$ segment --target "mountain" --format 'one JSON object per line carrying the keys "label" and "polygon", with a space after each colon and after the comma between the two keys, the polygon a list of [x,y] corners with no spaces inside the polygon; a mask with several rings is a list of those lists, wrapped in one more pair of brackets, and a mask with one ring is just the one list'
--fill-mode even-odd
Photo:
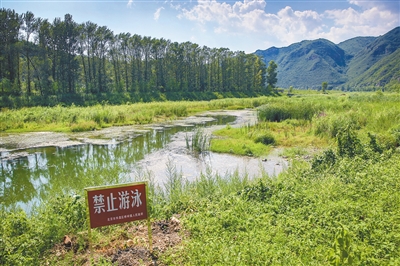
{"label": "mountain", "polygon": [[388,56],[384,56],[364,72],[363,73],[352,78],[346,85],[349,87],[370,87],[383,86],[394,80],[400,81],[400,48]]}
{"label": "mountain", "polygon": [[381,86],[387,84],[390,80],[400,78],[398,66],[400,61],[400,26],[379,37],[358,37],[347,40],[338,44],[335,44],[325,39],[307,40],[295,43],[287,47],[280,48],[272,47],[266,50],[258,50],[254,53],[261,57],[267,65],[270,60],[274,60],[278,66],[278,87],[286,87],[293,86],[297,88],[319,88],[322,82],[326,81],[330,86],[337,87],[348,87]]}
{"label": "mountain", "polygon": [[378,37],[356,37],[342,42],[337,45],[342,49],[351,57],[353,57],[355,55],[368,45],[374,41]]}

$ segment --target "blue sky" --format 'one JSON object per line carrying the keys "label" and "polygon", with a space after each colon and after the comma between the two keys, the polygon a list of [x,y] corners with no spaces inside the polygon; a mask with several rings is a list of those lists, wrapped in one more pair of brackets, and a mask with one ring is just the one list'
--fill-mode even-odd
{"label": "blue sky", "polygon": [[13,9],[20,14],[30,10],[36,17],[47,18],[51,21],[56,17],[63,17],[68,13],[72,15],[75,22],[80,23],[91,21],[101,26],[106,26],[115,33],[128,32],[145,36],[168,39],[172,41],[183,42],[189,41],[211,47],[225,47],[235,51],[253,52],[258,49],[266,49],[273,46],[283,47],[302,40],[309,40],[324,38],[336,43],[358,36],[379,36],[400,25],[400,0],[367,1],[345,0],[324,0],[320,1],[312,0],[305,1],[299,0],[286,1],[258,0],[228,0],[224,1],[208,0],[115,0],[0,0],[1,7]]}

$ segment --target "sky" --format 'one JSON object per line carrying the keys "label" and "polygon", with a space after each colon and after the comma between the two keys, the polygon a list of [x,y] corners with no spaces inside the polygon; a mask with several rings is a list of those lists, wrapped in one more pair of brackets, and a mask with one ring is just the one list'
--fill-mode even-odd
{"label": "sky", "polygon": [[293,0],[289,1],[269,0],[227,0],[223,1],[211,0],[91,0],[0,0],[0,8],[12,9],[21,14],[30,11],[37,17],[46,18],[51,22],[57,17],[64,18],[64,14],[71,14],[75,22],[82,23],[89,21],[93,22],[100,26],[106,26],[116,34],[126,32],[154,38],[163,38],[175,42],[184,42],[188,41],[213,48],[228,48],[233,51],[243,51],[251,53],[259,49],[263,50],[273,47],[284,47],[296,42],[324,38],[336,43],[358,36],[377,36],[382,35],[400,25],[400,0],[365,1],[347,0]]}

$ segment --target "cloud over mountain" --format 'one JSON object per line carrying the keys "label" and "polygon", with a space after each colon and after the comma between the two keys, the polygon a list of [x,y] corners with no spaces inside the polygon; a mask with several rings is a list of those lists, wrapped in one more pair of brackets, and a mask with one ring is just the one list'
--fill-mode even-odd
{"label": "cloud over mountain", "polygon": [[295,10],[292,6],[287,6],[274,13],[268,10],[268,1],[262,0],[248,0],[232,2],[227,2],[212,0],[201,0],[189,8],[182,8],[179,17],[185,19],[204,25],[210,25],[215,33],[243,34],[254,33],[264,34],[267,41],[270,38],[277,39],[283,46],[298,41],[303,40],[305,35],[308,39],[323,38],[327,38],[334,42],[339,42],[354,36],[376,35],[391,29],[399,25],[399,8],[390,9],[389,7],[393,7],[393,2],[389,1],[348,1],[352,6],[340,9],[318,10],[309,9],[303,10]]}

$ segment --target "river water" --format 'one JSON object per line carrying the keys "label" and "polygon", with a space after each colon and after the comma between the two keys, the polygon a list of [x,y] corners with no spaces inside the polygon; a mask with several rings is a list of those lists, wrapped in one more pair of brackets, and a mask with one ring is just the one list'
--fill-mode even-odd
{"label": "river water", "polygon": [[33,207],[45,202],[48,197],[61,196],[67,194],[82,194],[84,187],[124,183],[151,176],[155,183],[162,187],[172,168],[189,181],[197,178],[201,173],[225,175],[230,175],[236,172],[241,175],[246,175],[250,178],[266,173],[271,176],[278,174],[287,167],[287,162],[277,154],[280,152],[276,150],[264,160],[255,158],[208,152],[199,155],[188,151],[186,147],[186,138],[190,137],[195,127],[203,127],[204,134],[210,134],[214,130],[225,127],[229,123],[233,128],[256,123],[256,115],[254,111],[247,110],[223,112],[210,112],[180,120],[156,125],[115,127],[92,132],[70,134],[43,132],[24,134],[1,134],[0,151],[1,164],[0,169],[1,178],[0,197],[1,203],[6,209],[11,210],[19,207],[29,213]]}

